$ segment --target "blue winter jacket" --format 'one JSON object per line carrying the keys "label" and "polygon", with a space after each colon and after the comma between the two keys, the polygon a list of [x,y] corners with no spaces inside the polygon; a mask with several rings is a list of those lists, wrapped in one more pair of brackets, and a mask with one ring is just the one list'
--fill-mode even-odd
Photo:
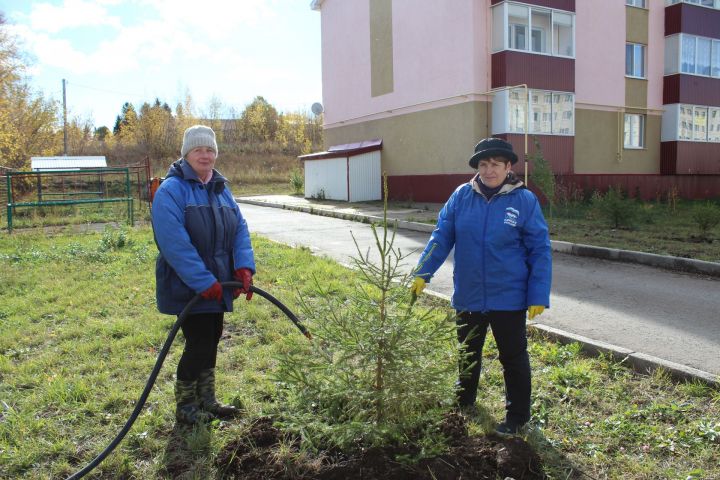
{"label": "blue winter jacket", "polygon": [[[155,239],[159,252],[156,263],[156,297],[159,311],[168,314],[179,314],[191,298],[212,286],[215,281],[223,282],[233,280],[234,269],[247,268],[255,272],[254,257],[247,225],[222,175],[214,170],[211,180],[204,186],[192,168],[183,158],[172,164],[165,179],[156,192],[152,204],[152,222]],[[192,313],[232,311],[232,289],[225,288],[223,302],[201,299],[193,308]]]}
{"label": "blue winter jacket", "polygon": [[453,247],[455,247],[453,308],[460,311],[479,312],[505,310],[524,310],[531,305],[540,305],[548,307],[551,283],[551,251],[548,229],[536,196],[519,183],[503,185],[502,189],[488,201],[473,180],[469,183],[459,186],[451,196],[439,214],[437,225],[419,261],[416,274],[428,281],[445,260]]}

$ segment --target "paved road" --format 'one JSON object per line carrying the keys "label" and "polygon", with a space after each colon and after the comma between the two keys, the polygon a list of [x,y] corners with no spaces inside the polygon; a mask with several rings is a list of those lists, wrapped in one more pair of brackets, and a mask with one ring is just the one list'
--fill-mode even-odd
{"label": "paved road", "polygon": [[[540,323],[545,325],[714,374],[720,376],[720,279],[671,272],[638,265],[621,263],[554,253],[552,307],[540,317]],[[241,209],[252,231],[276,241],[295,246],[305,246],[316,252],[347,264],[356,253],[351,233],[364,250],[374,244],[370,226],[361,223],[280,209],[241,204]],[[416,251],[408,259],[408,269],[415,265],[420,252],[429,238],[429,234],[404,230],[399,230],[394,244],[404,252]],[[436,274],[428,288],[448,296],[452,294],[452,265],[449,259]]]}

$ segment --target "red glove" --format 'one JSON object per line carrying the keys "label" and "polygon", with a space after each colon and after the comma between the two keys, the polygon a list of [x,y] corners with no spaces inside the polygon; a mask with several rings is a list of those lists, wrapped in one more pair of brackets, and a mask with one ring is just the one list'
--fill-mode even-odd
{"label": "red glove", "polygon": [[247,268],[240,268],[235,270],[234,275],[234,279],[239,282],[243,282],[243,287],[234,289],[233,294],[234,294],[234,298],[238,298],[241,294],[246,294],[246,300],[249,301],[251,300],[253,293],[250,289],[252,285],[252,271]]}
{"label": "red glove", "polygon": [[223,289],[221,285],[217,280],[209,288],[201,293],[201,297],[207,300],[215,300],[221,302],[223,298]]}

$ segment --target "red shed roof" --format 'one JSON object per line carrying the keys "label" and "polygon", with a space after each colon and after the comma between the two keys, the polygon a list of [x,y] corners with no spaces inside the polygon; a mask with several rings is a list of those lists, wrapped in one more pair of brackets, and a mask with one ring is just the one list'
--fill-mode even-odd
{"label": "red shed roof", "polygon": [[382,139],[374,139],[370,140],[347,144],[331,146],[327,151],[308,154],[300,156],[297,158],[302,161],[307,160],[324,159],[353,156],[373,151],[382,149]]}

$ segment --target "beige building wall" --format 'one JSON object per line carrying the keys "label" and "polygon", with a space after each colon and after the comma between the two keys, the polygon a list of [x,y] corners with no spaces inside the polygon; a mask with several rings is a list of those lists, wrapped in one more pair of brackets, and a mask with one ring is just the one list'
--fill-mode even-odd
{"label": "beige building wall", "polygon": [[648,115],[646,122],[646,132],[645,141],[647,146],[643,149],[624,149],[623,141],[624,114],[619,112],[583,109],[576,109],[576,118],[574,153],[574,174],[658,174],[660,161],[660,137],[661,115]]}
{"label": "beige building wall", "polygon": [[626,38],[628,42],[648,45],[649,31],[649,11],[645,9],[633,7],[626,7]]}
{"label": "beige building wall", "polygon": [[489,104],[485,102],[466,102],[460,104],[347,125],[324,129],[325,145],[330,146],[379,138],[383,139],[382,160],[382,170],[389,175],[420,175],[466,173],[472,171],[467,162],[473,152],[475,144],[481,139],[489,136]]}
{"label": "beige building wall", "polygon": [[371,76],[371,96],[374,97],[393,92],[394,87],[393,72],[393,39],[392,16],[392,0],[370,0],[370,27],[369,32],[370,36]]}
{"label": "beige building wall", "polygon": [[625,103],[626,107],[630,107],[647,108],[647,99],[648,83],[646,79],[626,78],[625,87],[626,85],[625,96]]}

